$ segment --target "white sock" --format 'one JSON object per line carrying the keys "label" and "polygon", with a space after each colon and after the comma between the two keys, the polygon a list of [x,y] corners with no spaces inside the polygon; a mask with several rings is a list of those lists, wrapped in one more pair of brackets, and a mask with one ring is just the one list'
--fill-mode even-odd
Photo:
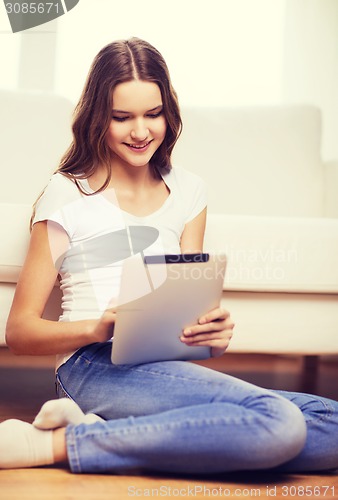
{"label": "white sock", "polygon": [[76,424],[85,423],[89,424],[98,421],[103,421],[102,418],[94,414],[89,414],[85,415],[77,404],[72,400],[68,398],[64,398],[60,399],[52,400],[46,402],[42,407],[32,424],[37,428],[42,429],[55,429],[61,427],[65,427],[69,424]]}
{"label": "white sock", "polygon": [[53,431],[44,431],[37,429],[31,424],[18,420],[12,419],[0,423],[0,469],[22,468],[53,464],[54,463],[53,450]]}

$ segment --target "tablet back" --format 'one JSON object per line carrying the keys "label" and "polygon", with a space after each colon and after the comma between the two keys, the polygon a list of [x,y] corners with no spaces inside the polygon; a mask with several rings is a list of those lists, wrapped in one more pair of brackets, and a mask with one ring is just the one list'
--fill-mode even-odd
{"label": "tablet back", "polygon": [[145,262],[141,253],[125,260],[122,273],[119,303],[114,331],[112,354],[112,363],[117,364],[136,364],[166,360],[173,360],[204,359],[210,357],[210,348],[203,346],[187,346],[180,341],[183,328],[196,323],[201,315],[218,306],[220,302],[226,265],[226,258],[224,254],[210,255],[206,262],[188,262],[178,256],[174,263],[166,263],[163,256],[157,259],[157,263]]}

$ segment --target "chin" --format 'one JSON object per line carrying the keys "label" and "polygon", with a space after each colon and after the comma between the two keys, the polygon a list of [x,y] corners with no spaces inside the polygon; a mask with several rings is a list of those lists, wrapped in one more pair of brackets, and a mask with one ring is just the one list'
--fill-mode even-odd
{"label": "chin", "polygon": [[147,155],[146,157],[142,158],[130,158],[125,160],[128,165],[138,167],[144,167],[148,165],[153,155],[153,154],[151,155]]}

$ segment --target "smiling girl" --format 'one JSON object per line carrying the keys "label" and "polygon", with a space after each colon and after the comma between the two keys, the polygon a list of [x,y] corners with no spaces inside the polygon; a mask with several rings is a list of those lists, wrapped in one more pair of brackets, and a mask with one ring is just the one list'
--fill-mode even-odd
{"label": "smiling girl", "polygon": [[[10,419],[0,425],[0,468],[27,467],[66,461],[73,472],[117,472],[136,468],[188,473],[212,473],[224,471],[281,467],[288,471],[338,468],[338,403],[309,395],[273,392],[189,362],[173,361],[117,366],[111,363],[111,343],[116,315],[114,305],[118,296],[122,263],[128,252],[124,247],[109,249],[112,255],[109,262],[102,242],[133,225],[157,228],[160,239],[146,251],[162,250],[167,253],[202,252],[206,215],[206,197],[204,181],[182,168],[171,168],[171,153],[180,133],[181,123],[179,108],[166,65],[160,53],[146,41],[135,39],[114,42],[102,49],[95,59],[74,116],[72,144],[36,205],[32,221],[31,242],[17,288],[7,326],[7,343],[14,352],[37,355],[57,354],[56,378],[59,400],[46,402],[32,424]],[[189,346],[208,345],[213,356],[222,356],[230,342],[234,325],[229,313],[218,306],[182,332],[181,341]],[[42,319],[43,308],[59,275],[63,295],[62,314],[58,322]]]}

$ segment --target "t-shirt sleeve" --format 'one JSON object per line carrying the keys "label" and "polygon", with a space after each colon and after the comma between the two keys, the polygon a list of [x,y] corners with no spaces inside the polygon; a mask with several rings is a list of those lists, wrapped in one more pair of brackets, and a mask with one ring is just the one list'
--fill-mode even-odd
{"label": "t-shirt sleeve", "polygon": [[186,181],[186,189],[188,193],[187,200],[185,215],[185,223],[186,223],[194,219],[207,205],[207,189],[205,181],[201,178],[196,175],[189,172]]}
{"label": "t-shirt sleeve", "polygon": [[79,195],[79,191],[73,182],[61,174],[54,174],[51,178],[44,191],[37,203],[33,220],[33,224],[46,220],[56,222],[69,234],[72,232],[66,212],[65,208],[78,199]]}

